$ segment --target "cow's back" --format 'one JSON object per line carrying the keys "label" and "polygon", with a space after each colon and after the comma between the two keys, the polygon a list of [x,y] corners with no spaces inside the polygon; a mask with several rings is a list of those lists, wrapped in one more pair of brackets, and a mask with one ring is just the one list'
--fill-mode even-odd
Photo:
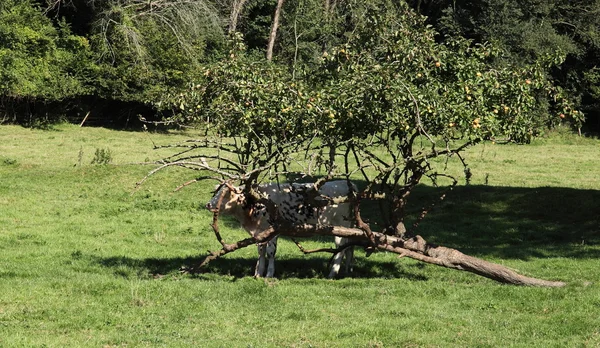
{"label": "cow's back", "polygon": [[[259,191],[267,196],[269,200],[276,204],[282,217],[287,220],[294,223],[301,223],[325,225],[330,225],[351,226],[350,219],[351,206],[349,203],[335,204],[331,204],[321,208],[307,204],[304,200],[304,196],[303,192],[313,187],[312,183],[303,184],[275,183],[270,183],[259,186]],[[349,194],[348,182],[339,180],[327,182],[321,187],[319,191],[321,195],[331,198],[346,196]],[[258,215],[266,215],[266,207],[261,207],[262,212]],[[357,188],[352,183],[354,190]]]}
{"label": "cow's back", "polygon": [[[322,225],[333,225],[350,227],[352,226],[351,203],[341,203],[339,204],[331,204],[324,207],[322,212],[319,216],[318,223]],[[348,196],[350,192],[348,185],[348,181],[342,180],[335,181],[331,181],[324,184],[319,191],[322,195],[331,198],[335,198]],[[351,184],[355,192],[358,190],[352,182]]]}

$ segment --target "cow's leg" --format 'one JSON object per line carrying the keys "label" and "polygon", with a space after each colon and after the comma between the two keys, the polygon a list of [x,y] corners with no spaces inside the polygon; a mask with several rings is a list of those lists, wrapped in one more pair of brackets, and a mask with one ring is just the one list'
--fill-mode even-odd
{"label": "cow's leg", "polygon": [[268,261],[268,266],[266,276],[267,278],[271,278],[274,276],[275,268],[275,257],[277,249],[277,242],[278,236],[274,236],[266,245],[266,254]]}
{"label": "cow's leg", "polygon": [[[328,278],[332,279],[338,276],[343,258],[344,254],[344,251],[339,251],[341,252],[336,253],[333,258],[330,272]],[[336,248],[338,248],[345,243],[346,238],[336,236],[335,238],[335,242]]]}
{"label": "cow's leg", "polygon": [[[347,248],[346,248],[344,252],[345,254],[345,274],[349,274],[353,272],[353,267],[355,259],[354,258],[354,248],[355,247],[351,246]],[[347,242],[347,238],[344,242],[345,243]]]}
{"label": "cow's leg", "polygon": [[258,243],[257,246],[258,250],[258,254],[259,256],[256,264],[254,276],[258,278],[263,276],[265,272],[265,266],[266,262],[265,257],[267,249],[267,243]]}

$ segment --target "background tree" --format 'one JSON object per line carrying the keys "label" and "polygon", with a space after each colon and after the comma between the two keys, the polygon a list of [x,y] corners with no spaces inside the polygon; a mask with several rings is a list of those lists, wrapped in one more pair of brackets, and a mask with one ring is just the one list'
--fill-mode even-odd
{"label": "background tree", "polygon": [[[15,121],[31,122],[36,107],[41,108],[49,101],[60,101],[78,95],[87,93],[90,89],[89,81],[84,77],[94,71],[95,65],[91,59],[92,55],[89,42],[84,38],[73,34],[65,21],[58,21],[55,25],[37,9],[32,1],[19,1],[7,0],[0,4],[0,72],[0,99],[4,109],[3,118]],[[20,103],[23,99],[27,103]]]}
{"label": "background tree", "polygon": [[[94,1],[88,0],[64,1],[59,0],[46,2],[32,0],[23,2],[2,2],[1,14],[6,20],[6,41],[2,43],[2,49],[29,59],[42,58],[43,63],[27,69],[7,65],[6,83],[2,90],[3,98],[13,104],[30,110],[33,106],[31,96],[36,96],[36,105],[52,104],[58,106],[57,114],[93,111],[109,119],[119,117],[112,112],[121,109],[128,109],[134,113],[144,112],[148,118],[157,112],[146,105],[148,101],[170,89],[183,87],[188,81],[188,76],[193,76],[203,60],[214,59],[219,56],[223,22],[216,9],[210,2],[198,0],[181,2],[164,0],[151,2],[135,0]],[[32,76],[44,66],[53,71],[46,74],[56,76],[56,83],[31,84]],[[10,78],[14,84],[28,85],[29,90],[17,90],[7,85]],[[34,45],[14,45],[15,41],[39,41]],[[48,108],[37,108],[40,114],[48,114]],[[28,72],[29,76],[14,74],[19,70]],[[58,53],[52,59],[53,52],[61,51],[69,54]],[[30,50],[33,46],[39,47],[35,53]]]}

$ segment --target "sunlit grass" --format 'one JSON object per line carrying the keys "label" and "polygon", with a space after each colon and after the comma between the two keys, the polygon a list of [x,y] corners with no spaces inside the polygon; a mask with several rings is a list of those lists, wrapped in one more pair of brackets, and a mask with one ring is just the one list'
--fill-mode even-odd
{"label": "sunlit grass", "polygon": [[[178,169],[161,172],[137,189],[135,185],[153,166],[143,164],[167,155],[169,150],[152,151],[153,142],[163,145],[188,139],[185,134],[151,134],[61,125],[47,132],[6,125],[0,131],[0,346],[96,347],[101,346],[235,346],[300,346],[304,347],[395,346],[455,347],[480,346],[596,347],[600,345],[599,289],[600,193],[600,141],[559,134],[527,146],[485,144],[468,150],[467,160],[474,174],[470,186],[458,186],[421,224],[417,231],[429,240],[507,266],[531,276],[568,281],[568,286],[557,290],[508,286],[465,272],[450,270],[381,253],[367,257],[359,250],[355,275],[336,281],[326,281],[327,255],[303,256],[291,241],[283,239],[278,250],[277,280],[264,281],[250,278],[256,255],[255,247],[248,248],[211,263],[203,274],[194,277],[180,272],[181,267],[197,264],[208,251],[219,247],[209,226],[211,214],[202,208],[211,195],[212,182],[204,182],[173,192],[176,187],[197,174]],[[422,185],[412,198],[412,211],[416,213],[439,195],[438,189]],[[91,165],[96,149],[111,149],[111,165]],[[232,222],[225,223],[223,233],[230,242],[246,235]],[[448,168],[459,176],[463,167],[451,161]],[[307,247],[322,245],[317,241],[305,241]]]}

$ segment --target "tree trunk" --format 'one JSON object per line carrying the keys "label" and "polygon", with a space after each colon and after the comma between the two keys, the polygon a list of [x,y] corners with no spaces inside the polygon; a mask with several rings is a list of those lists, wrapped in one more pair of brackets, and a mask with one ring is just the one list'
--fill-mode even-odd
{"label": "tree trunk", "polygon": [[270,34],[269,37],[266,56],[267,60],[270,61],[272,60],[274,45],[279,25],[279,21],[281,10],[283,6],[284,0],[278,0],[274,16]]}
{"label": "tree trunk", "polygon": [[[329,33],[331,29],[328,27],[331,25],[336,5],[336,0],[324,0],[324,17],[325,21],[327,24],[327,30],[324,32]],[[322,53],[325,53],[327,51],[329,42],[328,43],[329,35],[330,34],[324,35],[324,39],[322,43]]]}
{"label": "tree trunk", "polygon": [[[376,242],[374,246],[379,249],[392,252],[421,261],[449,268],[471,272],[506,284],[549,287],[560,287],[566,285],[563,281],[550,281],[524,276],[504,266],[496,264],[464,254],[457,250],[427,243],[420,235],[406,240],[396,236],[390,236],[377,232],[371,232]],[[291,230],[286,228],[281,235],[302,236],[310,231],[310,234],[327,235],[333,235],[368,241],[366,233],[359,229],[339,227],[294,226]]]}
{"label": "tree trunk", "polygon": [[235,32],[237,29],[237,25],[239,17],[247,0],[234,0],[229,23],[228,32],[231,33]]}
{"label": "tree trunk", "polygon": [[324,4],[326,16],[330,17],[333,13],[337,4],[337,1],[335,0],[324,0]]}

